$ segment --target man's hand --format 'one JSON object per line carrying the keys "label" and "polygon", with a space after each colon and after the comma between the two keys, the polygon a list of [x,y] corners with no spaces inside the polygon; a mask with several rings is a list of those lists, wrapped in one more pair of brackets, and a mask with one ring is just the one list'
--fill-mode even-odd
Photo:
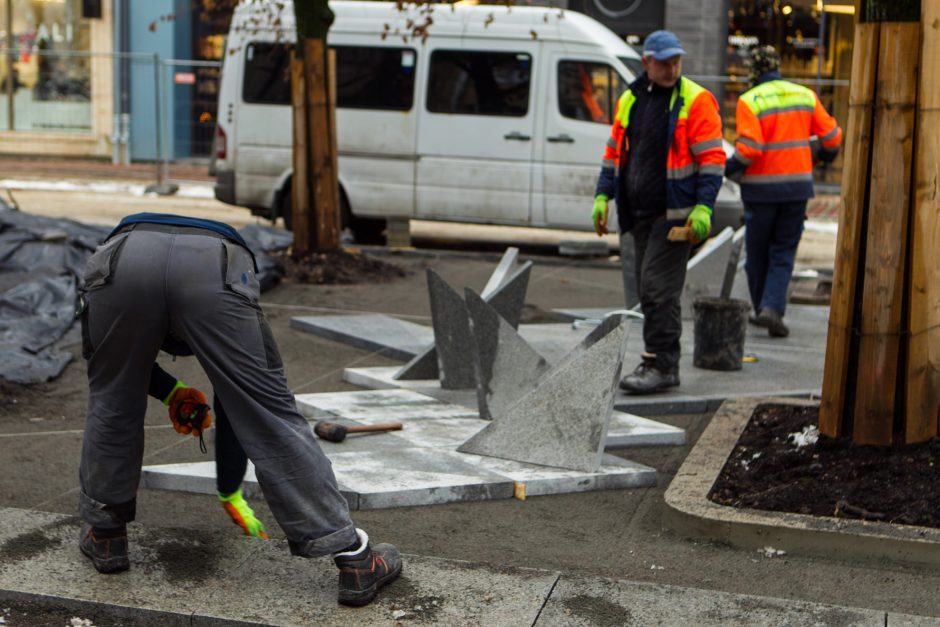
{"label": "man's hand", "polygon": [[184,383],[178,381],[172,392],[164,402],[169,408],[169,416],[175,430],[181,434],[191,434],[195,437],[199,437],[212,423],[212,418],[205,394],[198,389],[186,387]]}
{"label": "man's hand", "polygon": [[711,223],[712,209],[706,205],[698,204],[693,209],[689,215],[686,225],[692,230],[692,243],[697,244],[705,240],[708,236],[711,230]]}
{"label": "man's hand", "polygon": [[607,208],[608,197],[602,194],[598,194],[595,199],[592,214],[592,219],[596,233],[599,237],[608,233],[606,226],[608,219],[608,206]]}
{"label": "man's hand", "polygon": [[246,535],[264,539],[268,539],[262,523],[256,516],[242,495],[241,488],[228,496],[219,494],[219,501],[234,523],[240,527]]}

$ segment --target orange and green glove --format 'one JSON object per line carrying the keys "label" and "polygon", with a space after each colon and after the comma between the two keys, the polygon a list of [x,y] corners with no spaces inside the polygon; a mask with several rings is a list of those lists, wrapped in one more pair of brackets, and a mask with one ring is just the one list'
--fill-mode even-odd
{"label": "orange and green glove", "polygon": [[697,204],[689,214],[686,226],[691,229],[693,237],[692,243],[697,244],[705,240],[708,236],[711,230],[711,223],[712,209],[706,205],[702,204]]}
{"label": "orange and green glove", "polygon": [[218,496],[221,504],[232,520],[236,524],[242,529],[245,535],[264,539],[268,539],[262,523],[256,516],[242,495],[240,487],[237,491],[227,496],[220,494]]}
{"label": "orange and green glove", "polygon": [[609,199],[605,194],[598,194],[595,198],[592,214],[592,219],[596,234],[600,236],[607,234],[608,208],[607,204]]}
{"label": "orange and green glove", "polygon": [[212,423],[210,409],[205,396],[200,390],[188,387],[182,381],[178,381],[170,393],[163,401],[169,408],[169,416],[175,430],[181,434],[191,434],[195,437],[200,437],[205,429],[209,428]]}

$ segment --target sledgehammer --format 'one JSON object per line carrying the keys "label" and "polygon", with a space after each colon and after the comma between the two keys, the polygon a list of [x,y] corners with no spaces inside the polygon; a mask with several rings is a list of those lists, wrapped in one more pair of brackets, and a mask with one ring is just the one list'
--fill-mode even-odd
{"label": "sledgehammer", "polygon": [[315,434],[322,439],[329,441],[338,443],[343,441],[349,433],[381,432],[396,430],[402,430],[402,423],[398,422],[392,423],[381,423],[372,425],[352,426],[347,426],[325,421],[318,421],[315,425],[314,430]]}

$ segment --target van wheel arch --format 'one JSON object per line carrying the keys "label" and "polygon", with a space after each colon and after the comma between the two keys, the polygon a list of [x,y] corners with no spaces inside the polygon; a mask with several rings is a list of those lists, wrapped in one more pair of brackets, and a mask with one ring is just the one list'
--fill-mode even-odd
{"label": "van wheel arch", "polygon": [[[356,242],[362,244],[384,244],[386,220],[378,218],[359,218],[353,215],[345,189],[340,184],[340,208],[341,228],[350,230]],[[276,221],[279,216],[283,218],[286,229],[292,230],[292,177],[286,180],[279,193],[275,211],[272,216],[272,221]]]}

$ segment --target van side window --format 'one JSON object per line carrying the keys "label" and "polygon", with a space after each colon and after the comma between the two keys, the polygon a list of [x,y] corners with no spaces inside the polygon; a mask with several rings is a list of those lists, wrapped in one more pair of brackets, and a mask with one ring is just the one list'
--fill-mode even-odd
{"label": "van side window", "polygon": [[337,107],[406,111],[412,109],[416,66],[416,51],[408,48],[335,46],[337,74],[336,78],[337,92]]}
{"label": "van side window", "polygon": [[245,67],[242,92],[244,102],[256,104],[290,104],[291,99],[290,80],[290,45],[281,43],[270,43],[254,42],[248,44],[245,53]]}
{"label": "van side window", "polygon": [[[412,108],[413,102],[416,53],[411,48],[336,46],[337,107],[406,111]],[[243,98],[246,103],[261,104],[289,105],[291,100],[290,71],[290,44],[254,42],[248,45],[245,56],[246,62],[244,74]]]}
{"label": "van side window", "polygon": [[427,107],[430,112],[442,113],[522,117],[527,114],[528,109],[532,63],[531,55],[525,53],[446,50],[435,50],[431,55]]}
{"label": "van side window", "polygon": [[563,117],[609,125],[615,112],[617,100],[626,87],[626,83],[612,67],[602,63],[579,61],[561,61],[558,65],[558,104],[559,110]]}

